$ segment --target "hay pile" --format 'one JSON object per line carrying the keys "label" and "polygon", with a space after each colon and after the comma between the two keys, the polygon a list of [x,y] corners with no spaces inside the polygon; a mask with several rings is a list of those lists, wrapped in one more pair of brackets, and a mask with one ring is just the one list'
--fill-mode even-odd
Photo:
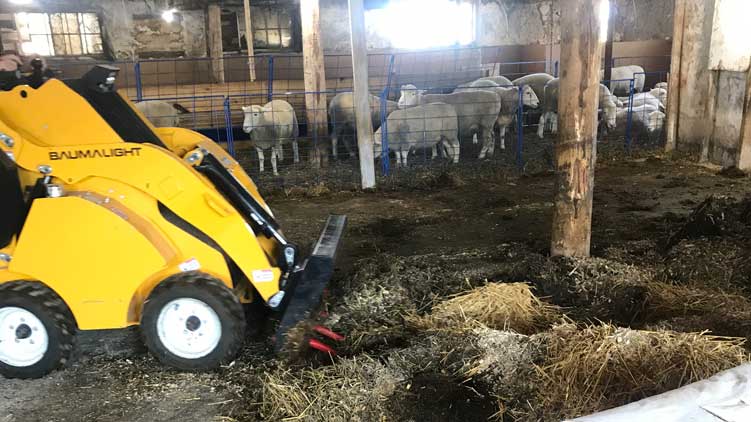
{"label": "hay pile", "polygon": [[405,257],[399,257],[383,254],[358,262],[356,274],[339,288],[342,292],[334,295],[327,324],[339,332],[348,333],[347,351],[354,352],[377,349],[403,344],[409,328],[405,323],[405,315],[426,315],[435,304],[448,297],[486,284],[488,280],[508,279],[508,275],[524,277],[545,259],[533,254],[534,259],[526,261],[520,258],[523,248],[516,245],[504,245],[497,248],[450,254],[437,253]]}
{"label": "hay pile", "polygon": [[641,267],[654,267],[661,263],[663,258],[658,251],[658,246],[656,241],[651,239],[638,240],[622,242],[610,246],[605,249],[602,257],[609,260],[631,265],[635,265]]}
{"label": "hay pile", "polygon": [[332,311],[326,324],[336,330],[347,334],[345,349],[352,352],[375,349],[397,345],[406,332],[405,315],[416,312],[415,304],[411,301],[407,290],[399,285],[364,283],[357,289],[344,296],[341,301],[332,307]]}
{"label": "hay pile", "polygon": [[261,408],[261,415],[268,420],[329,421],[376,421],[384,418],[391,419],[385,412],[384,403],[393,393],[399,383],[403,380],[403,376],[393,369],[367,356],[363,355],[356,358],[341,359],[334,365],[300,370],[280,368],[275,371],[267,373],[263,383],[263,402]]}
{"label": "hay pile", "polygon": [[714,334],[725,336],[744,337],[751,340],[751,300],[742,295],[726,293],[701,287],[654,283],[650,286],[649,301],[650,305],[648,311],[644,316],[646,321],[658,321],[652,323],[651,327],[687,332],[709,331]]}
{"label": "hay pile", "polygon": [[729,236],[747,233],[751,225],[751,196],[739,201],[733,198],[709,196],[702,203],[697,206],[678,228],[669,236],[664,245],[664,249],[668,250],[678,244],[681,240],[715,236]]}
{"label": "hay pile", "polygon": [[[743,296],[718,292],[698,284],[678,285],[654,281],[663,264],[651,242],[636,242],[623,249],[606,251],[612,258],[622,254],[636,264],[642,256],[651,262],[647,269],[609,259],[546,258],[516,244],[459,253],[396,257],[384,254],[358,263],[356,274],[338,287],[342,292],[334,295],[327,324],[349,336],[344,352],[358,355],[335,361],[334,365],[297,371],[282,369],[268,371],[264,384],[262,415],[270,420],[399,420],[418,394],[409,387],[436,380],[456,386],[476,389],[483,405],[498,406],[498,416],[520,421],[560,420],[614,407],[683,386],[748,361],[742,339],[712,336],[702,332],[709,328],[716,334],[748,337],[751,332],[751,301]],[[530,281],[540,293],[575,316],[580,321],[607,320],[643,328],[646,320],[654,330],[635,330],[602,323],[584,326],[568,323],[548,328],[565,317],[560,309],[537,298],[527,283],[498,283],[494,280]],[[673,249],[678,255],[686,242],[707,241],[681,239]],[[696,331],[691,334],[667,330]]]}
{"label": "hay pile", "polygon": [[539,415],[546,419],[575,417],[622,405],[650,396],[662,393],[711,376],[718,372],[737,366],[748,361],[740,339],[716,337],[694,333],[679,333],[667,331],[637,331],[604,324],[578,329],[575,325],[567,324],[558,327],[550,332],[547,342],[547,355],[545,363],[539,370],[543,381],[538,398]]}
{"label": "hay pile", "polygon": [[[459,388],[466,384],[475,389],[484,406],[498,406],[498,417],[506,416],[519,421],[560,420],[610,408],[664,392],[707,377],[747,361],[742,339],[665,331],[638,331],[606,324],[582,326],[566,323],[536,334],[527,335],[487,328],[481,321],[505,327],[526,327],[530,332],[539,329],[535,322],[548,311],[557,316],[555,312],[520,285],[507,285],[504,290],[514,290],[521,302],[532,306],[483,307],[470,311],[474,307],[456,304],[473,298],[481,301],[480,293],[491,291],[497,301],[501,298],[495,290],[501,285],[490,284],[434,305],[432,314],[421,318],[429,329],[412,333],[405,346],[386,350],[377,360],[367,355],[340,359],[330,366],[298,370],[276,369],[265,374],[262,409],[262,416],[271,420],[290,419],[308,421],[328,420],[345,421],[398,420],[416,394],[409,389],[413,382],[439,378]],[[687,298],[686,312],[712,305],[695,295]],[[663,290],[656,303],[668,303]],[[674,299],[687,292],[676,290]]]}
{"label": "hay pile", "polygon": [[545,296],[550,296],[553,303],[562,306],[579,308],[580,317],[614,321],[625,324],[632,322],[642,311],[648,290],[647,285],[654,277],[652,273],[641,268],[601,258],[562,258],[549,259],[550,265],[542,272],[530,276],[538,290]]}
{"label": "hay pile", "polygon": [[403,374],[440,374],[451,377],[459,383],[471,382],[479,393],[492,399],[493,403],[501,403],[499,411],[503,408],[524,408],[528,399],[536,393],[539,381],[535,366],[544,360],[544,335],[536,335],[530,336],[483,327],[461,332],[461,336],[454,332],[445,330],[433,331],[429,334],[417,337],[411,346],[388,353],[388,365]]}
{"label": "hay pile", "polygon": [[724,238],[707,238],[692,240],[683,240],[676,244],[666,255],[664,269],[660,275],[662,279],[695,286],[705,286],[717,289],[737,291],[751,291],[751,253],[748,249],[748,240]]}
{"label": "hay pile", "polygon": [[414,315],[408,320],[414,328],[425,330],[436,330],[447,329],[451,330],[484,327],[500,330],[512,331],[524,334],[532,334],[548,327],[555,320],[560,317],[557,307],[543,302],[534,295],[529,285],[522,283],[490,283],[484,286],[476,288],[466,293],[456,295],[434,306],[430,314],[424,316]]}

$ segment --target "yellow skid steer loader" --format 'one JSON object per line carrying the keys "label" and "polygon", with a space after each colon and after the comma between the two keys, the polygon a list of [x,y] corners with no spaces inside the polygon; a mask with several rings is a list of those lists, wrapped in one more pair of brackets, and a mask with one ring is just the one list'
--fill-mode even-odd
{"label": "yellow skid steer loader", "polygon": [[[0,375],[21,378],[41,377],[64,364],[71,357],[76,330],[118,329],[138,324],[150,352],[164,364],[186,370],[208,370],[233,360],[243,343],[246,328],[245,305],[262,303],[280,318],[274,347],[284,347],[287,332],[308,317],[310,310],[317,305],[333,272],[334,260],[347,218],[330,215],[309,258],[300,258],[297,247],[286,239],[251,179],[231,156],[209,139],[193,131],[177,128],[156,128],[114,89],[118,68],[100,65],[76,80],[51,79],[36,84],[21,80],[0,92],[0,346]],[[336,336],[319,326],[320,332]]]}

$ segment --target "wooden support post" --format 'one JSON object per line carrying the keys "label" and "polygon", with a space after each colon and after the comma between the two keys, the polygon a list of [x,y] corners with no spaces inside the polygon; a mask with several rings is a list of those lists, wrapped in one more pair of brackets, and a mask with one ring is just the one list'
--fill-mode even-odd
{"label": "wooden support post", "polygon": [[349,6],[354,87],[354,98],[361,177],[362,189],[368,189],[375,188],[376,183],[374,165],[373,130],[371,115],[371,107],[369,103],[368,76],[368,63],[363,0],[349,0]]}
{"label": "wooden support post", "polygon": [[738,168],[746,172],[751,172],[751,67],[748,73],[746,84],[745,99],[742,120],[740,142],[740,149],[738,161]]}
{"label": "wooden support post", "polygon": [[589,256],[590,250],[592,203],[596,154],[597,115],[599,91],[599,79],[603,42],[600,38],[600,28],[603,23],[599,21],[600,0],[561,0],[561,55],[559,99],[559,138],[555,147],[557,183],[551,237],[551,256]]}
{"label": "wooden support post", "polygon": [[244,0],[244,19],[245,31],[246,45],[249,58],[248,64],[249,66],[249,73],[250,81],[252,82],[256,80],[256,74],[254,54],[253,39],[253,34],[251,17],[250,0]]}
{"label": "wooden support post", "polygon": [[605,62],[604,79],[608,88],[611,88],[612,84],[611,85],[613,62],[613,51],[615,19],[614,20],[615,12],[615,4],[612,4],[609,10],[607,40],[605,46]]}
{"label": "wooden support post", "polygon": [[212,58],[211,65],[213,79],[215,83],[224,83],[225,80],[224,75],[223,48],[222,43],[221,16],[221,9],[219,4],[208,4],[208,38],[209,56]]}
{"label": "wooden support post", "polygon": [[312,140],[311,161],[315,166],[320,167],[328,165],[328,133],[326,87],[326,81],[324,67],[324,58],[320,32],[319,0],[300,0],[303,49],[303,58],[305,97],[308,133]]}
{"label": "wooden support post", "polygon": [[681,82],[681,75],[682,71],[681,66],[683,47],[683,37],[685,25],[686,7],[686,0],[675,0],[673,17],[674,21],[671,57],[671,64],[668,85],[667,121],[666,136],[666,144],[665,148],[666,152],[670,152],[675,151],[678,132],[680,101],[680,92],[683,86]]}

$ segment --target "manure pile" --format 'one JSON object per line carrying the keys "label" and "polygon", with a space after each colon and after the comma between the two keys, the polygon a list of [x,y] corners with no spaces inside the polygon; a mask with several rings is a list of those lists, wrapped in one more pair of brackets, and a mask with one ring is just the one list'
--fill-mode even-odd
{"label": "manure pile", "polygon": [[629,242],[608,247],[600,258],[549,258],[518,243],[489,248],[401,257],[382,254],[357,262],[355,273],[335,287],[324,324],[349,336],[340,347],[341,355],[321,364],[283,364],[264,371],[260,415],[268,420],[335,421],[449,420],[559,421],[614,407],[686,385],[749,361],[746,339],[751,335],[751,301],[748,296],[747,243],[751,237],[751,202],[708,198],[688,218],[675,220],[664,239]]}

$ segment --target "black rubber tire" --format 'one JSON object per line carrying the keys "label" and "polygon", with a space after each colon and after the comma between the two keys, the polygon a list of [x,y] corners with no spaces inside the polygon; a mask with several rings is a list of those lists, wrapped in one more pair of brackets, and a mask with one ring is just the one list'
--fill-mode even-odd
{"label": "black rubber tire", "polygon": [[13,366],[0,361],[0,372],[4,377],[26,379],[40,378],[65,365],[69,360],[73,352],[75,344],[76,325],[71,312],[62,299],[52,290],[42,283],[31,281],[14,281],[0,284],[0,308],[13,306],[24,309],[34,314],[44,324],[48,337],[48,348],[41,360],[35,364],[25,367]]}
{"label": "black rubber tire", "polygon": [[[246,321],[242,305],[233,292],[220,281],[209,275],[198,272],[187,272],[174,275],[166,279],[155,288],[145,303],[140,326],[143,340],[152,355],[165,365],[188,371],[200,371],[213,369],[230,362],[236,357],[244,342],[246,326]],[[188,359],[175,355],[164,346],[158,335],[157,322],[160,312],[170,301],[182,298],[192,298],[203,302],[213,309],[219,318],[222,332],[219,342],[213,351],[203,357],[195,359]]]}

